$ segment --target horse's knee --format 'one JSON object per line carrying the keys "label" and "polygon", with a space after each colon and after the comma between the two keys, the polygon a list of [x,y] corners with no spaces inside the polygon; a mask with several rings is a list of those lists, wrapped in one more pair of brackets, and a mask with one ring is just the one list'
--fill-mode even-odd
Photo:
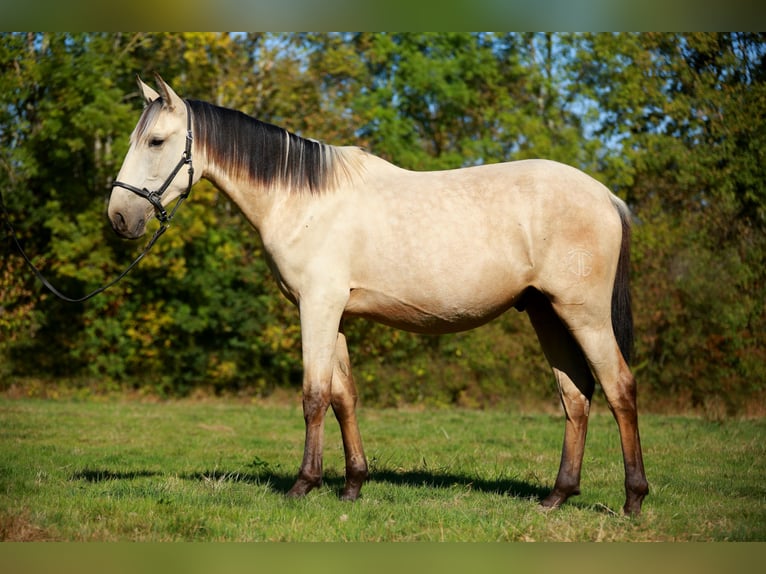
{"label": "horse's knee", "polygon": [[314,391],[304,392],[303,397],[303,406],[304,418],[307,426],[313,426],[319,424],[324,420],[325,414],[331,402],[331,397],[330,388]]}

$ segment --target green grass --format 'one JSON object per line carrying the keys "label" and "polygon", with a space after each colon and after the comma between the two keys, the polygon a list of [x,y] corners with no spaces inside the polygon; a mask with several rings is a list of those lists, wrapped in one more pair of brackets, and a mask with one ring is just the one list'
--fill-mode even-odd
{"label": "green grass", "polygon": [[537,500],[549,491],[557,470],[563,432],[562,416],[462,410],[360,410],[360,424],[373,476],[355,504],[338,501],[344,464],[338,428],[330,412],[326,426],[324,486],[298,501],[283,496],[295,477],[303,448],[303,419],[298,405],[248,404],[226,401],[148,403],[135,401],[0,399],[0,540],[140,541],[525,541],[766,540],[766,419],[711,421],[692,417],[644,415],[641,420],[647,473],[652,489],[639,519],[628,519],[619,514],[623,501],[623,470],[616,425],[608,412],[592,414],[582,480],[583,494],[556,511],[542,512]]}

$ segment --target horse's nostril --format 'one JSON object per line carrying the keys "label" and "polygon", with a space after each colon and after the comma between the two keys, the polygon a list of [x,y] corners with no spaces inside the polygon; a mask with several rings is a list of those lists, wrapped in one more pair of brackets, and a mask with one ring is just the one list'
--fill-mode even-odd
{"label": "horse's nostril", "polygon": [[126,227],[126,223],[123,214],[119,212],[115,212],[110,220],[113,228],[116,232],[120,233],[125,231]]}

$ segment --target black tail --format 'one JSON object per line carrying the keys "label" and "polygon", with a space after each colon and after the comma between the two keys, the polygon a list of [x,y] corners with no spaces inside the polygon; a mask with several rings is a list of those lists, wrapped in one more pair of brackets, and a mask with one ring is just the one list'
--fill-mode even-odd
{"label": "black tail", "polygon": [[622,226],[622,240],[612,296],[612,326],[619,347],[626,362],[630,365],[632,358],[634,341],[632,307],[629,285],[630,267],[631,217],[629,209],[619,198],[613,197],[613,202],[620,215]]}

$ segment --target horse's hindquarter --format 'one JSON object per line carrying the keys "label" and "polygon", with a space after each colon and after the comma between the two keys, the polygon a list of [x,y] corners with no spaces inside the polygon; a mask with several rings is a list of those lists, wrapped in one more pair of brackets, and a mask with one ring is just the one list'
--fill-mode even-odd
{"label": "horse's hindquarter", "polygon": [[[402,328],[425,332],[461,330],[478,326],[510,308],[528,286],[537,286],[552,273],[543,267],[552,257],[561,260],[557,274],[565,267],[568,250],[577,250],[578,238],[596,225],[600,215],[587,222],[595,200],[602,195],[609,210],[614,213],[602,186],[580,172],[553,162],[526,161],[431,173],[382,168],[385,173],[379,178],[366,177],[376,183],[366,190],[357,190],[353,211],[356,223],[346,240],[350,242],[349,256],[351,292],[345,313],[369,317]],[[592,272],[592,259],[571,264],[582,266],[581,276]],[[564,279],[583,279],[575,275]]]}

